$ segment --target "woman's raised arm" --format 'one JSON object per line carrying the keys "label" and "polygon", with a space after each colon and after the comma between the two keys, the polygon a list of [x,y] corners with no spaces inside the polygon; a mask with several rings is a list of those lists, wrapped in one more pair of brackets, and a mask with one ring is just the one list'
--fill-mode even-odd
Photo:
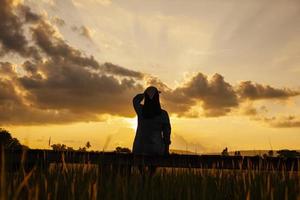
{"label": "woman's raised arm", "polygon": [[137,94],[133,99],[133,106],[137,115],[141,115],[142,113],[142,107],[141,103],[144,98],[144,93],[139,93],[141,94]]}

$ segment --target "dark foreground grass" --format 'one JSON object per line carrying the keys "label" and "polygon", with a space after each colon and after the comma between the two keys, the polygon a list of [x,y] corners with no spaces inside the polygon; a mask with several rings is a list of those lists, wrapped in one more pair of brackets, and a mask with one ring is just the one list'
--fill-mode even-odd
{"label": "dark foreground grass", "polygon": [[101,170],[98,166],[85,164],[86,165],[51,165],[49,169],[43,170],[36,168],[28,172],[21,170],[14,172],[1,171],[1,199],[110,199],[202,199],[206,200],[215,199],[228,199],[232,200],[253,199],[257,200],[262,199],[300,199],[300,174],[293,172],[272,172],[243,170],[220,170],[214,169],[210,170],[194,169],[158,169],[154,175],[145,174],[141,175],[138,169],[133,169],[130,174],[128,171],[120,173],[118,170],[114,170],[107,168]]}

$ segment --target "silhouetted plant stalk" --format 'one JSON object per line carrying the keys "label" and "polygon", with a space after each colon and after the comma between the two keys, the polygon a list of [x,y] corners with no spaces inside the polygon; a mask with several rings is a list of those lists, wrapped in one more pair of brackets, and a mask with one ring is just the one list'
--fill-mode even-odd
{"label": "silhouetted plant stalk", "polygon": [[245,170],[207,169],[201,169],[159,168],[153,176],[146,172],[142,175],[137,168],[132,168],[130,172],[121,168],[117,169],[112,166],[100,167],[91,163],[83,164],[67,164],[62,156],[62,163],[56,164],[52,164],[47,168],[34,167],[29,170],[22,166],[16,171],[6,170],[2,153],[1,160],[1,199],[209,199],[256,199],[300,199],[300,172],[294,172],[281,171]]}

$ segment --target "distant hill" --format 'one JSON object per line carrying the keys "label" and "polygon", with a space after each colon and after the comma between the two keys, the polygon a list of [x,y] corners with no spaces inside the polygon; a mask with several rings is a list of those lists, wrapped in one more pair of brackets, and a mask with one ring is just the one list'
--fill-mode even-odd
{"label": "distant hill", "polygon": [[[197,155],[221,155],[221,152],[202,153],[196,153],[192,151],[180,150],[176,149],[172,149],[171,148],[170,153],[179,154]],[[265,154],[269,154],[267,153],[271,150],[241,150],[240,152],[242,156],[254,156],[258,155],[263,156]],[[235,151],[228,151],[229,155],[233,156],[235,153]],[[278,155],[277,152],[279,150],[273,150],[274,154],[274,156],[276,156]],[[299,152],[300,152],[300,150],[295,150]]]}
{"label": "distant hill", "polygon": [[183,150],[174,149],[170,149],[170,154],[173,154],[171,153],[176,154],[183,154],[192,155],[199,154],[191,151]]}
{"label": "distant hill", "polygon": [[[245,156],[254,156],[259,155],[261,156],[265,154],[269,154],[267,153],[271,150],[243,150],[239,152],[242,154],[240,155]],[[229,155],[234,155],[235,151],[231,151],[230,150]],[[273,150],[274,154],[274,156],[277,156],[277,150]]]}
{"label": "distant hill", "polygon": [[[254,156],[259,155],[261,156],[265,154],[269,154],[267,153],[271,150],[240,150],[241,155],[244,156]],[[219,155],[222,153],[206,153],[209,155]],[[235,154],[235,151],[229,151],[230,152],[228,152],[230,156],[231,154],[231,156]],[[274,154],[274,156],[277,156],[278,155],[277,152],[279,150],[273,150]],[[298,152],[300,152],[300,150],[295,150]]]}

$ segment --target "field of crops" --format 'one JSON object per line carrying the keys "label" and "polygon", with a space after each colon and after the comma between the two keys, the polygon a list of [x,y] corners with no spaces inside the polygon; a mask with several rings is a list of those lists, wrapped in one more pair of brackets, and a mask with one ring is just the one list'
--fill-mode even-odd
{"label": "field of crops", "polygon": [[2,168],[1,173],[1,199],[206,199],[228,199],[232,200],[251,199],[259,200],[260,199],[300,199],[300,176],[299,172],[272,171],[238,170],[206,169],[181,169],[159,168],[152,176],[146,169],[142,174],[138,169],[134,168],[130,171],[127,169],[122,171],[110,168],[101,169],[97,165],[85,164],[64,164],[56,165],[53,164],[47,169],[32,168],[29,172],[21,169],[17,171],[9,171]]}

